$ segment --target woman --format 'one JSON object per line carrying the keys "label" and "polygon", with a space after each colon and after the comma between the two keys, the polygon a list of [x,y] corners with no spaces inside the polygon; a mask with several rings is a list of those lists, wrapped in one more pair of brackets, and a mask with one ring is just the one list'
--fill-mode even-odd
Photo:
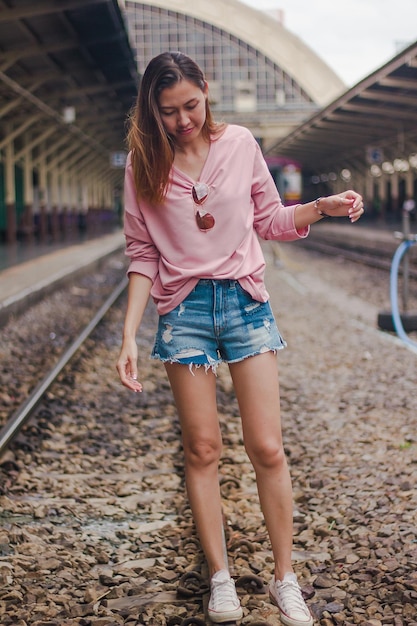
{"label": "woman", "polygon": [[260,501],[271,543],[276,568],[269,589],[271,601],[279,608],[283,623],[289,626],[309,626],[314,622],[304,601],[291,564],[292,536],[292,487],[282,443],[276,351],[286,346],[273,318],[264,281],[265,262],[258,239],[293,240],[307,236],[310,225],[329,214],[357,221],[363,212],[362,197],[352,190],[297,206],[283,207],[258,145],[247,128],[213,122],[208,100],[208,85],[199,67],[188,57],[178,52],[161,54],[151,60],[143,76],[137,101],[130,120],[129,149],[125,181],[125,221],[126,249],[130,260],[128,301],[120,356],[117,367],[123,385],[136,392],[143,390],[137,378],[138,353],[135,338],[150,294],[158,307],[159,321],[152,357],[164,362],[181,423],[187,493],[212,581],[208,615],[215,624],[242,618],[242,611],[223,551],[222,516],[218,472],[222,444],[216,405],[215,373],[219,362],[227,361],[239,405],[246,450],[255,470]]}

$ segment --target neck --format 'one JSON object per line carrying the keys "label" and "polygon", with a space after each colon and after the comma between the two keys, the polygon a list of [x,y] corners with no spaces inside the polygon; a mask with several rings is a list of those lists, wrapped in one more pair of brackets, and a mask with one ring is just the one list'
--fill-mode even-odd
{"label": "neck", "polygon": [[175,144],[175,154],[177,154],[187,158],[199,157],[202,155],[206,154],[209,146],[209,142],[199,136],[196,140],[191,143],[181,145]]}

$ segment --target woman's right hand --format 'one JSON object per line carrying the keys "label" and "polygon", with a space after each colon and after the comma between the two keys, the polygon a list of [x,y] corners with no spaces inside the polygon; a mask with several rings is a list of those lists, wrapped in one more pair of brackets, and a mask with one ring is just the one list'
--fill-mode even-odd
{"label": "woman's right hand", "polygon": [[123,332],[123,340],[120,355],[116,367],[123,385],[135,392],[142,392],[142,386],[137,379],[137,369],[138,351],[136,341],[136,334],[149,298],[152,282],[147,276],[133,272],[129,274],[128,303]]}
{"label": "woman's right hand", "polygon": [[142,392],[142,386],[137,379],[137,368],[138,352],[136,342],[134,339],[128,341],[124,341],[121,350],[116,366],[121,381],[124,386],[135,392]]}

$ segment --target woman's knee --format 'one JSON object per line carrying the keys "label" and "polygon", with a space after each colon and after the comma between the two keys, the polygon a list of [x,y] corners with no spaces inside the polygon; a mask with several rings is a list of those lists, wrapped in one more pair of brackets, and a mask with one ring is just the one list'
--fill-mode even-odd
{"label": "woman's knee", "polygon": [[273,469],[278,470],[286,466],[286,457],[284,448],[281,442],[267,441],[256,445],[250,444],[246,444],[246,451],[255,469],[259,468],[262,469]]}
{"label": "woman's knee", "polygon": [[213,464],[218,464],[220,459],[222,446],[221,444],[221,440],[211,439],[201,439],[201,440],[184,443],[184,453],[186,464],[191,467],[202,468],[209,466]]}

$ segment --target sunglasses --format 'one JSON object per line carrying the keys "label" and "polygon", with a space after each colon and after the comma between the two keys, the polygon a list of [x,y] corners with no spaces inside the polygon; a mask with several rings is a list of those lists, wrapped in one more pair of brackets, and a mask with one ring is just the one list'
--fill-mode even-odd
{"label": "sunglasses", "polygon": [[208,197],[209,193],[209,186],[205,183],[198,182],[193,185],[192,190],[192,194],[193,200],[197,208],[195,212],[196,221],[198,228],[202,231],[207,231],[212,229],[215,224],[215,219],[211,214],[200,208],[204,204]]}

